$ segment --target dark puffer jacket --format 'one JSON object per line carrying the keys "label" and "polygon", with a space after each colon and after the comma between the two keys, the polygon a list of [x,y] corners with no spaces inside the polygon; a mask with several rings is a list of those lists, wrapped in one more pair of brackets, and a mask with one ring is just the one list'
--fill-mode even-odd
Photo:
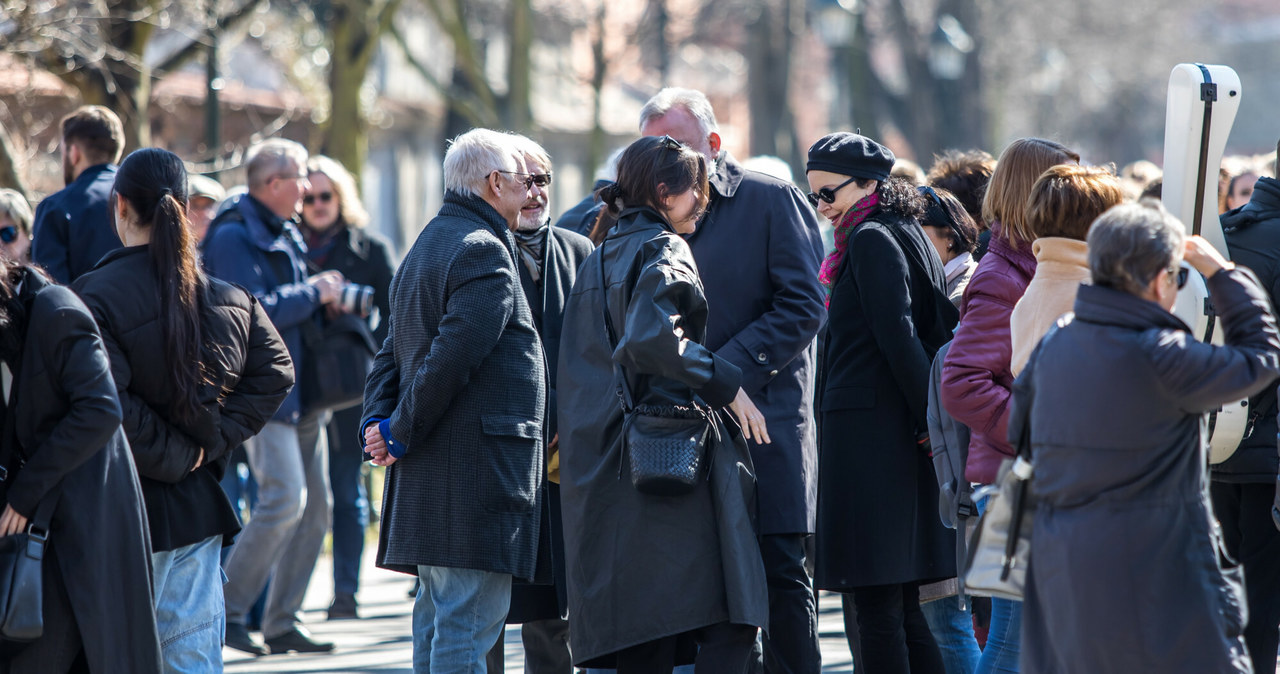
{"label": "dark puffer jacket", "polygon": [[[213,380],[205,383],[199,393],[203,413],[191,424],[174,423],[172,407],[177,397],[166,363],[159,288],[148,246],[136,246],[109,252],[95,268],[80,278],[74,287],[95,317],[111,360],[111,367],[123,413],[123,423],[141,482],[155,551],[172,550],[220,534],[230,537],[239,530],[238,520],[218,482],[224,473],[229,451],[259,431],[275,412],[293,385],[294,373],[286,347],[259,303],[243,290],[212,278],[202,299],[203,359],[212,364]],[[204,452],[203,464],[193,471],[202,448]]]}
{"label": "dark puffer jacket", "polygon": [[[1280,299],[1280,182],[1263,176],[1256,183],[1251,201],[1244,206],[1221,215],[1221,222],[1231,258],[1235,262],[1249,268],[1257,275],[1275,307]],[[1237,452],[1228,460],[1213,467],[1212,477],[1215,481],[1241,483],[1270,483],[1274,481],[1280,468],[1276,447],[1278,405],[1275,385],[1250,398],[1251,432],[1243,439]]]}

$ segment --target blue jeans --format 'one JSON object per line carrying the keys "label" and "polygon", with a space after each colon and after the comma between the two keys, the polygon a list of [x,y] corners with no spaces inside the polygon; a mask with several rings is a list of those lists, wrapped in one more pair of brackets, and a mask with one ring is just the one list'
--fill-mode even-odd
{"label": "blue jeans", "polygon": [[948,597],[922,604],[921,608],[941,652],[947,674],[972,674],[976,671],[981,653],[973,632],[972,613],[961,608],[956,597]]}
{"label": "blue jeans", "polygon": [[510,575],[476,570],[419,565],[418,569],[421,582],[413,613],[413,671],[417,674],[486,674],[486,657],[502,630],[510,605],[512,579]]}
{"label": "blue jeans", "polygon": [[223,576],[220,565],[221,535],[215,535],[200,542],[172,550],[152,553],[156,621],[161,643],[165,674],[213,674],[223,672],[222,649],[224,630]]}
{"label": "blue jeans", "polygon": [[[1017,674],[1020,670],[1021,602],[992,597],[992,611],[988,638],[977,667],[976,674]],[[977,505],[979,513],[984,512],[989,496],[978,500]]]}
{"label": "blue jeans", "polygon": [[362,478],[362,450],[357,441],[360,418],[363,411],[360,406],[336,412],[328,428],[329,450],[329,474],[333,505],[332,512],[332,545],[335,594],[355,594],[358,590],[360,563],[365,541],[365,533],[369,523],[369,504]]}

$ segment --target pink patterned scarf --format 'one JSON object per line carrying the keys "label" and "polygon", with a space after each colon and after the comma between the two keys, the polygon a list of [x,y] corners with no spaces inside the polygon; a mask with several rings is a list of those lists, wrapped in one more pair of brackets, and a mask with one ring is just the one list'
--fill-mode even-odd
{"label": "pink patterned scarf", "polygon": [[834,239],[835,243],[835,250],[825,258],[820,268],[819,279],[821,283],[828,291],[826,301],[829,305],[830,292],[833,288],[848,245],[848,239],[853,230],[864,220],[866,216],[878,206],[879,200],[877,193],[873,193],[858,201],[853,206],[841,219],[835,229]]}

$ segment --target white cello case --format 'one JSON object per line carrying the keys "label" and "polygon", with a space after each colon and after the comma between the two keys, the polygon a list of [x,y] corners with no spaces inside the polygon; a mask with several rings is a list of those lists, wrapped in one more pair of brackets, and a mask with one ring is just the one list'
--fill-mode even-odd
{"label": "white cello case", "polygon": [[[1194,232],[1194,223],[1199,222],[1199,233],[1225,257],[1229,255],[1217,212],[1218,169],[1241,99],[1240,79],[1232,68],[1219,65],[1179,64],[1171,71],[1167,101],[1162,201],[1166,209],[1185,223],[1188,235]],[[1211,313],[1205,280],[1192,269],[1186,286],[1179,293],[1173,312],[1191,328],[1196,339],[1222,345],[1222,326]],[[1226,460],[1236,450],[1247,429],[1249,412],[1247,399],[1226,404],[1209,416],[1210,444],[1208,461],[1215,464]],[[1200,193],[1203,205],[1199,214],[1195,212],[1206,104],[1204,95],[1212,99],[1203,187]],[[1215,87],[1203,87],[1207,82]]]}

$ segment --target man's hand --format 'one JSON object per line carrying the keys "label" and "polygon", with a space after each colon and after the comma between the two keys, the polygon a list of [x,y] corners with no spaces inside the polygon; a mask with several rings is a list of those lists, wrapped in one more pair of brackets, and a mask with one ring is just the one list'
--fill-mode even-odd
{"label": "man's hand", "polygon": [[322,303],[327,305],[339,301],[342,289],[345,284],[345,278],[341,273],[335,270],[328,270],[307,278],[307,283],[315,287],[319,292]]}
{"label": "man's hand", "polygon": [[15,511],[11,505],[6,505],[2,515],[0,515],[0,536],[5,536],[20,533],[26,529],[28,522],[27,518]]}
{"label": "man's hand", "polygon": [[734,400],[729,407],[737,418],[746,439],[753,440],[753,433],[757,444],[771,444],[771,440],[768,434],[766,421],[763,415],[749,398],[745,392],[740,388]]}
{"label": "man's hand", "polygon": [[205,458],[205,450],[202,448],[200,448],[197,460],[193,467],[191,469],[191,473],[198,469],[204,464]]}
{"label": "man's hand", "polygon": [[398,459],[391,455],[377,423],[370,423],[365,428],[364,434],[365,440],[365,452],[371,456],[371,464],[379,466],[390,466]]}

